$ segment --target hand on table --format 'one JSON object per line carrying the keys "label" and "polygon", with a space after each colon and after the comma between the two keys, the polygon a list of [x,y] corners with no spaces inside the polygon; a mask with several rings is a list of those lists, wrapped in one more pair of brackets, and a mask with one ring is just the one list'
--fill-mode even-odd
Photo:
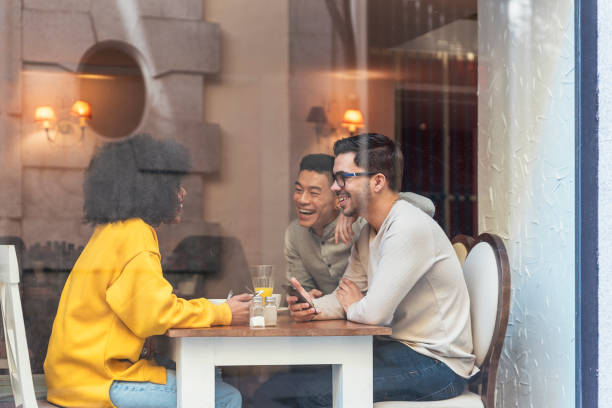
{"label": "hand on table", "polygon": [[352,227],[353,223],[357,220],[357,216],[349,217],[346,216],[342,213],[339,214],[335,229],[335,234],[334,236],[336,245],[340,239],[346,244],[348,245],[352,243],[353,230]]}
{"label": "hand on table", "polygon": [[[286,298],[290,314],[293,319],[300,322],[309,321],[313,320],[316,314],[315,309],[310,307],[309,303],[297,303],[299,299],[295,296],[288,295]],[[317,298],[322,296],[322,292],[317,289],[313,289],[308,292],[313,298]]]}
{"label": "hand on table", "polygon": [[313,289],[307,292],[314,298],[318,298],[322,296],[323,294],[320,290],[316,289]]}
{"label": "hand on table", "polygon": [[342,278],[339,283],[339,286],[336,292],[336,296],[339,302],[342,306],[346,312],[350,305],[360,300],[364,297],[360,290],[355,283],[345,278]]}
{"label": "hand on table", "polygon": [[252,298],[252,294],[244,293],[239,295],[234,296],[227,300],[227,303],[231,310],[232,314],[232,318],[231,325],[243,325],[249,323],[249,309],[250,301]]}

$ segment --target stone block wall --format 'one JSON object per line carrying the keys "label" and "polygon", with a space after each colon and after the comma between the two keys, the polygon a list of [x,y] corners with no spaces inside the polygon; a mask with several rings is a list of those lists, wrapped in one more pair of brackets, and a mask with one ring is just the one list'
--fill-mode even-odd
{"label": "stone block wall", "polygon": [[0,142],[5,170],[2,179],[2,205],[0,209],[0,234],[16,233],[23,236],[26,246],[40,239],[61,240],[83,245],[91,230],[79,225],[82,209],[82,176],[94,149],[107,140],[90,128],[81,143],[54,145],[47,141],[44,133],[34,121],[34,111],[37,106],[52,105],[59,116],[65,114],[79,95],[77,76],[80,62],[89,49],[101,43],[115,43],[132,51],[143,73],[146,91],[144,115],[135,133],[147,132],[157,137],[173,137],[189,147],[193,161],[193,175],[188,178],[189,199],[186,214],[187,226],[169,229],[171,242],[179,241],[183,232],[215,233],[219,227],[203,221],[202,175],[217,173],[220,167],[220,126],[203,122],[203,97],[206,75],[219,73],[220,67],[220,26],[202,20],[202,1],[184,0],[170,3],[163,1],[60,1],[52,3],[34,0],[10,1],[3,3],[3,48],[13,52],[3,56],[2,90],[14,97],[2,102],[0,117],[3,132]]}
{"label": "stone block wall", "polygon": [[163,0],[62,0],[53,2],[37,0],[8,0],[0,3],[0,90],[3,97],[0,101],[0,237],[14,236],[22,239],[26,247],[24,265],[24,304],[34,371],[40,371],[52,320],[67,273],[71,255],[63,259],[57,249],[71,247],[73,256],[86,243],[93,228],[82,223],[82,186],[84,171],[96,147],[109,140],[88,127],[82,142],[51,144],[33,116],[36,106],[51,105],[59,116],[67,115],[73,102],[79,99],[79,66],[87,52],[102,44],[114,44],[133,55],[142,72],[146,91],[144,113],[134,133],[147,132],[158,138],[174,138],[188,147],[192,157],[192,172],[183,180],[188,193],[182,224],[163,226],[159,231],[161,255],[166,259],[185,237],[196,235],[216,236],[221,234],[219,225],[204,220],[204,177],[218,174],[221,167],[221,133],[219,125],[203,121],[206,75],[219,74],[221,67],[221,35],[219,25],[203,21],[202,0],[179,0],[170,2]]}

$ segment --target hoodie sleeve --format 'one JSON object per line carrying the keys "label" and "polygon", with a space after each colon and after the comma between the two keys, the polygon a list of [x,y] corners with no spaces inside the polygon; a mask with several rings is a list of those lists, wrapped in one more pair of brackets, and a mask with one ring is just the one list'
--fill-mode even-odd
{"label": "hoodie sleeve", "polygon": [[162,334],[171,328],[209,327],[215,325],[229,325],[232,319],[231,311],[227,303],[216,305],[203,298],[187,300],[178,297],[172,293],[172,286],[163,278],[159,254],[148,251],[143,251],[130,260],[123,269],[120,275],[106,290],[106,301],[127,327],[140,337],[145,337]]}
{"label": "hoodie sleeve", "polygon": [[[369,227],[366,225],[361,231],[359,238],[352,246],[349,261],[343,277],[355,283],[362,293],[367,292],[368,286],[367,265],[362,264],[362,260],[368,261],[368,245]],[[315,320],[340,319],[345,319],[345,311],[336,296],[337,287],[333,292],[320,298],[314,299],[314,305],[322,312],[315,316]]]}

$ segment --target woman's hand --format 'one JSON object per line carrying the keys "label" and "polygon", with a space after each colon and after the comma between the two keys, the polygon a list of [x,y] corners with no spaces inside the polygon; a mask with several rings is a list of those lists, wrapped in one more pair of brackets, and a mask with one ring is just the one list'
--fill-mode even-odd
{"label": "woman's hand", "polygon": [[364,297],[360,290],[355,283],[345,278],[342,278],[339,284],[339,286],[336,292],[336,296],[339,302],[342,306],[346,312],[351,305],[359,301]]}
{"label": "woman's hand", "polygon": [[336,224],[334,237],[336,245],[340,239],[347,245],[351,244],[352,242],[353,231],[352,226],[357,218],[356,216],[350,217],[345,216],[343,213],[340,213]]}
{"label": "woman's hand", "polygon": [[228,306],[229,306],[232,313],[232,318],[231,325],[244,325],[249,323],[249,309],[250,301],[253,295],[245,293],[231,297],[227,302]]}

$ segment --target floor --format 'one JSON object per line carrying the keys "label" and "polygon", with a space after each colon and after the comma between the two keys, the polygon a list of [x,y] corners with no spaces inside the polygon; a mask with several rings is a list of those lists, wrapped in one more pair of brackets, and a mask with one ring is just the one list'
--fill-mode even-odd
{"label": "floor", "polygon": [[[12,390],[11,388],[9,374],[0,375],[0,408],[13,408],[15,407]],[[45,398],[46,394],[46,387],[44,378],[44,374],[33,374],[33,380],[34,386],[37,399],[41,399]]]}

